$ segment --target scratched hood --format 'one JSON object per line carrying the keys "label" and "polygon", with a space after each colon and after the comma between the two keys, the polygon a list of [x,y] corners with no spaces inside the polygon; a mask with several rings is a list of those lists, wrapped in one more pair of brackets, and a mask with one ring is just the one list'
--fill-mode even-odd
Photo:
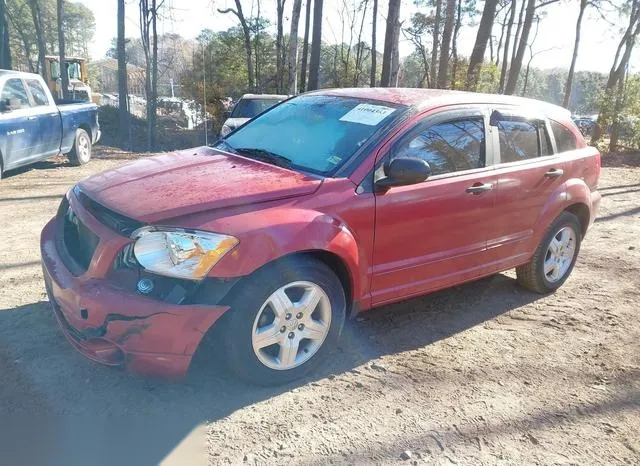
{"label": "scratched hood", "polygon": [[297,172],[241,157],[228,154],[205,147],[142,159],[130,164],[94,175],[80,182],[80,187],[89,197],[108,208],[134,219],[150,223],[203,211],[257,203],[311,194],[319,187],[321,181]]}

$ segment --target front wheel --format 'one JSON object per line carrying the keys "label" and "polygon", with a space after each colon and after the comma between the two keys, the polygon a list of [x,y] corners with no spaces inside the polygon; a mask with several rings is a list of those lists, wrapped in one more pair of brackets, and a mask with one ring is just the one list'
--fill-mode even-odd
{"label": "front wheel", "polygon": [[569,212],[563,212],[552,224],[529,263],[516,268],[517,280],[524,287],[539,293],[548,293],[556,290],[566,281],[574,267],[579,252],[581,241],[581,227],[579,219],[573,214]]}
{"label": "front wheel", "polygon": [[326,354],[336,342],[344,321],[346,307],[345,294],[340,280],[326,264],[310,258],[301,257],[268,267],[248,279],[231,304],[230,317],[223,331],[228,365],[237,375],[249,381],[264,385],[277,385],[299,379],[318,367],[326,358]]}
{"label": "front wheel", "polygon": [[75,141],[69,156],[70,161],[75,165],[84,165],[90,161],[92,152],[92,145],[90,135],[84,130],[80,128],[76,130]]}

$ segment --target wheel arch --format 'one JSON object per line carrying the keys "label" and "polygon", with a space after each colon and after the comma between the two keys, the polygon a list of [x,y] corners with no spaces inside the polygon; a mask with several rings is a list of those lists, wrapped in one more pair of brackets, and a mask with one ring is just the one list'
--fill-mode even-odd
{"label": "wheel arch", "polygon": [[90,139],[90,143],[92,143],[93,139],[92,133],[91,129],[89,125],[85,123],[83,123],[77,128],[84,130],[88,135]]}
{"label": "wheel arch", "polygon": [[347,303],[346,315],[349,317],[355,308],[354,301],[355,285],[353,275],[345,259],[339,256],[337,253],[326,250],[318,249],[308,249],[289,253],[271,260],[237,282],[233,286],[229,291],[228,296],[232,296],[240,291],[246,279],[269,268],[278,266],[284,263],[294,263],[298,260],[308,258],[316,260],[328,266],[336,275],[342,284],[345,295],[346,305]]}
{"label": "wheel arch", "polygon": [[583,239],[586,234],[589,225],[590,215],[590,211],[589,207],[585,204],[580,202],[581,203],[575,203],[571,205],[564,209],[564,211],[569,212],[575,215],[578,219],[580,223],[581,227],[581,232]]}

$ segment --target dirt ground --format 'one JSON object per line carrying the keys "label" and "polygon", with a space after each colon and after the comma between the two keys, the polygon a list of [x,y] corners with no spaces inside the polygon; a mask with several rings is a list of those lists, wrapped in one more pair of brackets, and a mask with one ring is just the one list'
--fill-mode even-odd
{"label": "dirt ground", "polygon": [[586,238],[574,273],[563,288],[544,298],[517,287],[511,272],[368,313],[347,325],[342,343],[328,368],[311,379],[280,388],[258,388],[241,383],[221,370],[215,358],[199,358],[187,379],[170,383],[139,378],[92,363],[74,351],[61,334],[47,303],[40,269],[38,239],[41,228],[54,214],[61,197],[80,177],[124,163],[116,152],[98,149],[98,158],[83,168],[71,167],[60,160],[41,163],[28,169],[6,174],[0,185],[0,464],[15,465],[280,464],[640,464],[640,168],[604,168],[601,185],[603,201],[599,219]]}

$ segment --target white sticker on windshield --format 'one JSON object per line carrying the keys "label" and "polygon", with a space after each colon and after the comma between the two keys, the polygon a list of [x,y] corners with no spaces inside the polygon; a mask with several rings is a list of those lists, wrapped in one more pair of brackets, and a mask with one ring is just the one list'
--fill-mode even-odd
{"label": "white sticker on windshield", "polygon": [[377,125],[388,116],[393,113],[396,109],[384,106],[367,104],[359,104],[339,119],[341,121],[350,122],[373,126]]}

